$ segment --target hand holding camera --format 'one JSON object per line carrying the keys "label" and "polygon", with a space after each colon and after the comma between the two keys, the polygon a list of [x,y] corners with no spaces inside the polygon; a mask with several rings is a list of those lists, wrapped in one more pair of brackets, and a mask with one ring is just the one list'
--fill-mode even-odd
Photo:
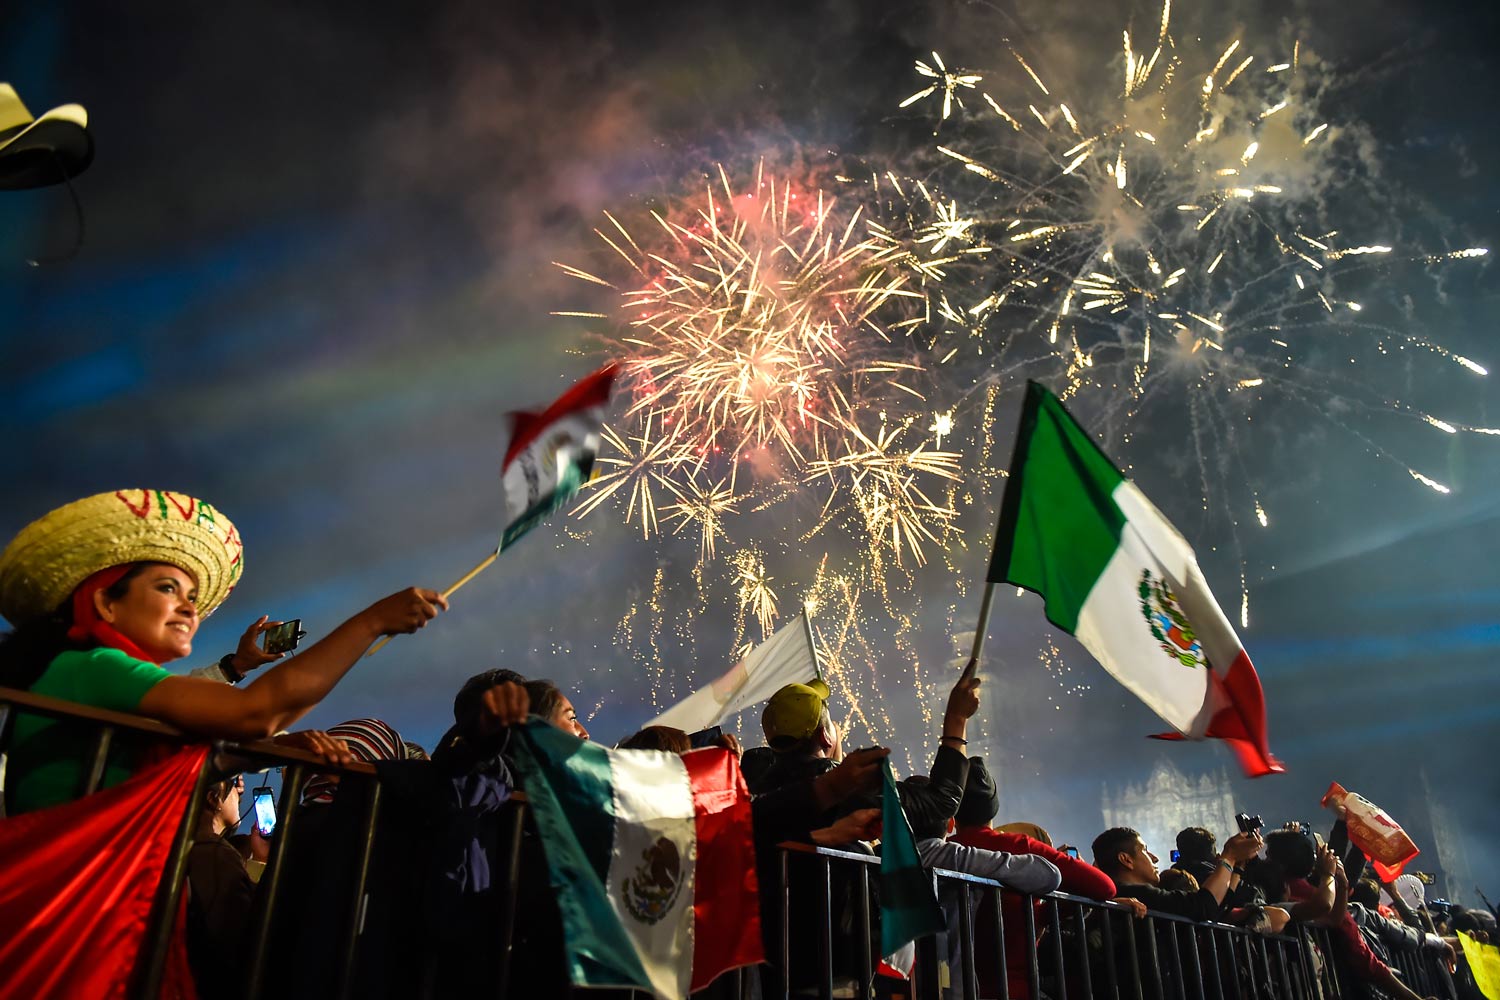
{"label": "hand holding camera", "polygon": [[1239,867],[1252,858],[1256,857],[1264,846],[1264,842],[1257,830],[1241,832],[1231,837],[1225,842],[1221,857],[1235,867]]}

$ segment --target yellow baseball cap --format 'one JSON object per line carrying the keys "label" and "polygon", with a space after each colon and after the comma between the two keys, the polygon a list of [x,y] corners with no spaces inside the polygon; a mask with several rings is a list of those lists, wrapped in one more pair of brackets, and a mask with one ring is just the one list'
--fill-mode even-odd
{"label": "yellow baseball cap", "polygon": [[825,703],[830,694],[828,686],[822,680],[812,680],[806,683],[795,683],[784,686],[769,699],[762,715],[763,730],[768,743],[774,750],[809,738],[817,731]]}

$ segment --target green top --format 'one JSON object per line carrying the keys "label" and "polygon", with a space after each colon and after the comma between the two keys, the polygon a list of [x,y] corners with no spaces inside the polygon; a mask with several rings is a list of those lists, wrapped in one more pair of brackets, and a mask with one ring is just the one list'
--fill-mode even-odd
{"label": "green top", "polygon": [[1047,619],[1070,634],[1076,633],[1079,613],[1093,586],[1117,548],[1126,519],[1111,495],[1125,478],[1055,396],[1038,383],[1028,382],[1026,398],[1004,497],[988,581],[1015,584],[1043,595]]}
{"label": "green top", "polygon": [[[15,722],[9,768],[9,806],[15,814],[74,800],[86,770],[90,741],[78,727],[31,714],[18,713]],[[67,651],[58,655],[29,690],[33,693],[118,712],[136,712],[144,695],[171,672],[112,648],[102,647],[84,651]],[[138,754],[117,738],[108,757],[102,787],[114,786],[134,774]]]}

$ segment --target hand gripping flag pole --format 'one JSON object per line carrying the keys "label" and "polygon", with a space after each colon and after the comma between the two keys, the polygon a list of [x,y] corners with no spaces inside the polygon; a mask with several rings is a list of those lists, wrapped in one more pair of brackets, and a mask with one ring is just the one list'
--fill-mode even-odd
{"label": "hand gripping flag pole", "polygon": [[[445,600],[488,568],[504,550],[562,506],[592,477],[594,460],[599,448],[604,412],[618,368],[612,363],[582,379],[540,413],[516,410],[506,414],[508,434],[501,471],[507,521],[496,549],[441,594]],[[386,635],[364,655],[371,656],[393,638]]]}

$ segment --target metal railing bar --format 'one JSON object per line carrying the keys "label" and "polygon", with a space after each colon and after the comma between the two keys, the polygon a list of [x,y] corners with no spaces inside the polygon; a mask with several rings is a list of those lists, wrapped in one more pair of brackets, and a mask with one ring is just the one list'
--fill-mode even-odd
{"label": "metal railing bar", "polygon": [[270,856],[260,884],[252,919],[252,941],[247,973],[245,993],[250,1000],[256,1000],[265,994],[267,966],[269,951],[289,843],[300,813],[300,801],[307,774],[302,763],[288,766],[283,778],[281,799],[277,825],[277,834],[272,843]]}
{"label": "metal railing bar", "polygon": [[[1081,970],[1085,996],[1089,1000],[1094,1000],[1094,994],[1088,949],[1088,935],[1087,930],[1085,908],[1081,906],[1074,906],[1072,912],[1075,919],[1075,930],[1080,959],[1078,968]],[[1109,920],[1107,912],[1103,919]]]}
{"label": "metal railing bar", "polygon": [[1031,1000],[1040,1000],[1041,996],[1038,952],[1037,945],[1038,936],[1035,917],[1035,905],[1032,897],[1021,895],[1021,902],[1023,917],[1023,924],[1026,934],[1026,945],[1025,952],[1027,957],[1029,993]]}
{"label": "metal railing bar", "polygon": [[[960,888],[959,930],[962,993],[965,1000],[978,1000],[977,972],[975,966],[973,922],[971,911],[971,887],[966,883],[961,883]],[[953,949],[950,943],[950,954]]]}
{"label": "metal railing bar", "polygon": [[1009,1000],[1009,979],[1008,958],[1005,937],[1005,927],[1003,911],[1003,902],[1001,890],[997,888],[986,888],[985,891],[992,907],[995,926],[995,953],[998,959],[1000,1000]]}
{"label": "metal railing bar", "polygon": [[102,725],[94,735],[90,747],[87,766],[81,773],[75,797],[79,798],[97,791],[103,782],[107,760],[113,739],[114,729],[108,725]]}
{"label": "metal railing bar", "polygon": [[1117,967],[1117,955],[1113,929],[1116,918],[1110,911],[1106,910],[1102,912],[1102,922],[1101,929],[1104,952],[1106,959],[1104,964],[1109,990],[1109,1000],[1120,1000]]}
{"label": "metal railing bar", "polygon": [[1058,995],[1057,1000],[1067,1000],[1065,957],[1062,942],[1061,923],[1059,909],[1060,905],[1056,899],[1049,899],[1045,905],[1048,911],[1048,919],[1052,938],[1054,962],[1057,975],[1056,988]]}
{"label": "metal railing bar", "polygon": [[154,899],[150,918],[140,954],[145,956],[145,964],[139,968],[135,996],[154,1000],[159,995],[184,883],[186,879],[188,856],[193,843],[200,811],[209,783],[209,775],[214,772],[213,755],[209,754],[201,765],[188,799]]}
{"label": "metal railing bar", "polygon": [[873,924],[871,911],[870,874],[870,866],[863,866],[858,869],[858,890],[855,897],[858,919],[859,936],[858,947],[859,966],[857,970],[858,987],[860,1000],[871,1000],[873,993],[873,979],[874,957],[872,953]]}
{"label": "metal railing bar", "polygon": [[792,995],[791,974],[791,947],[790,924],[791,919],[790,880],[790,869],[791,851],[783,850],[781,854],[781,892],[782,896],[781,917],[781,969],[783,993],[784,1000],[791,1000]]}
{"label": "metal railing bar", "polygon": [[819,931],[819,951],[822,962],[822,978],[819,984],[821,1000],[832,1000],[833,994],[832,875],[832,860],[826,857],[821,859],[820,868],[819,905],[821,920]]}
{"label": "metal railing bar", "polygon": [[355,878],[343,933],[341,966],[337,980],[335,996],[340,1000],[345,1000],[352,995],[359,938],[363,930],[370,865],[375,843],[375,832],[381,804],[381,784],[377,781],[371,781],[367,790],[359,834],[359,852],[355,865]]}
{"label": "metal railing bar", "polygon": [[497,958],[496,983],[500,997],[508,995],[510,973],[514,950],[514,934],[516,905],[521,869],[521,861],[527,808],[525,796],[514,792],[504,807],[510,809],[505,873],[507,892],[501,906],[497,931],[499,950]]}

